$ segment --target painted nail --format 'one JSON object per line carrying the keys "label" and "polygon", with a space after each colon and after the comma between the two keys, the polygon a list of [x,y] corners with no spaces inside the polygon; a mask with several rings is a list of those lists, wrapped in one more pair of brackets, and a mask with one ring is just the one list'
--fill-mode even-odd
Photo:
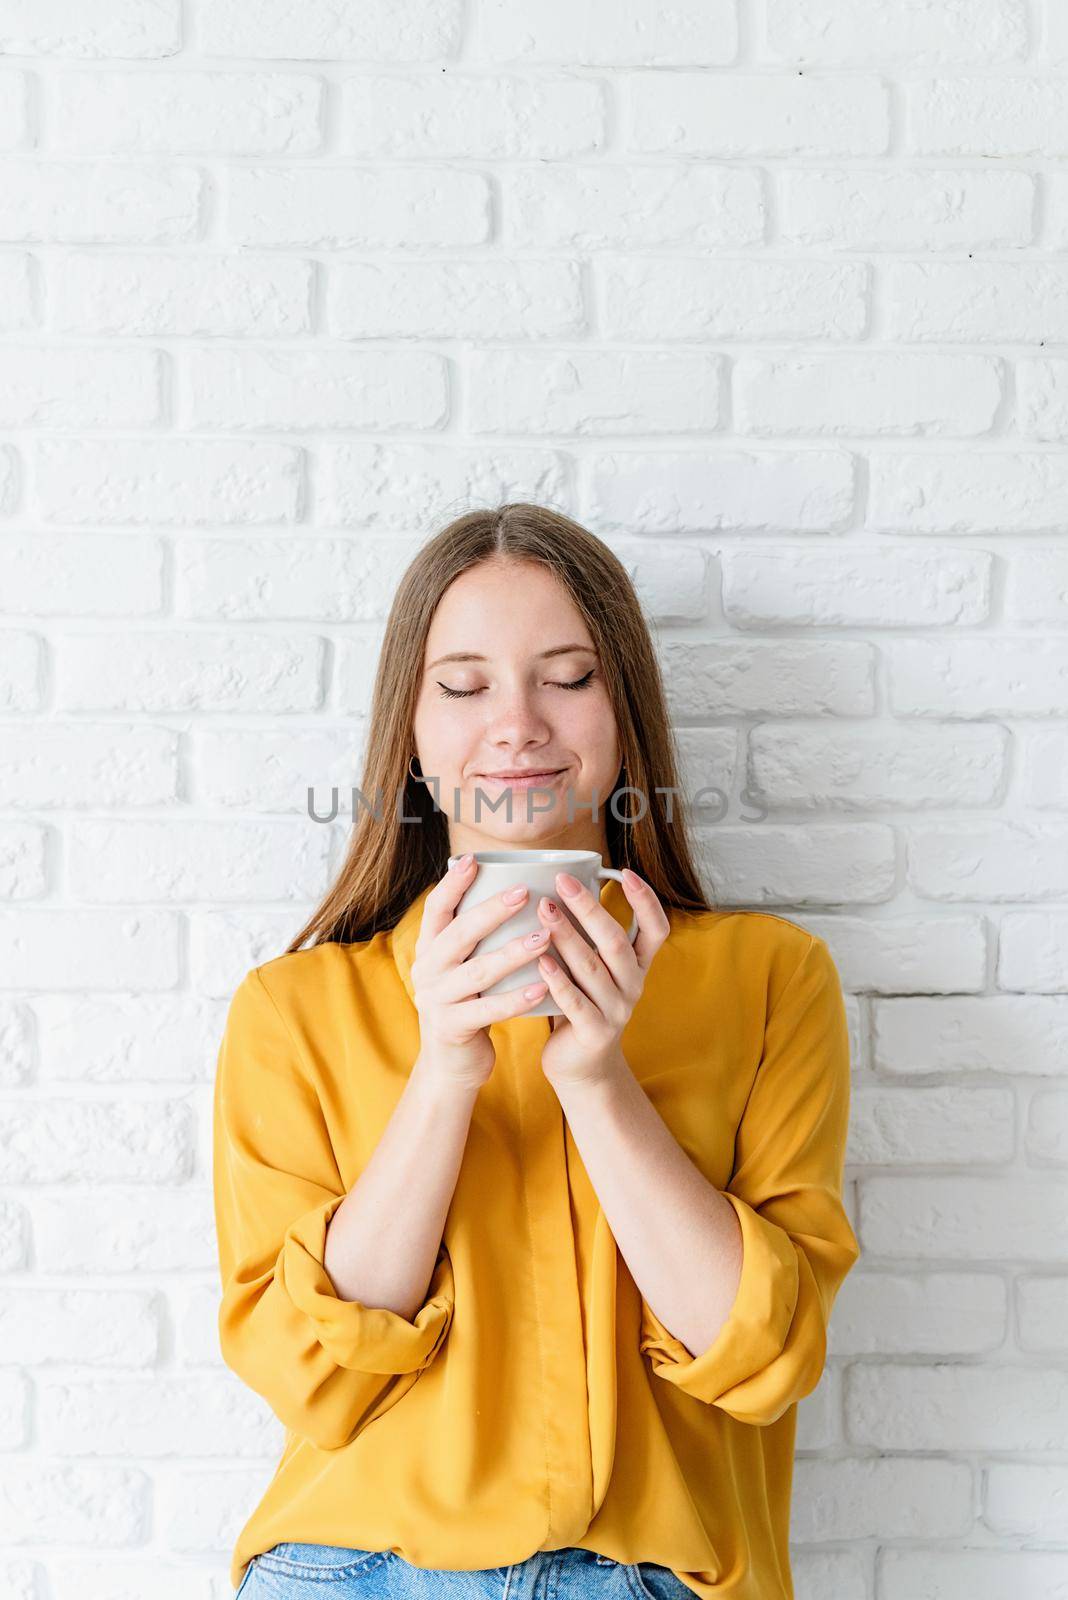
{"label": "painted nail", "polygon": [[558,971],[558,965],[552,957],[546,954],[539,958],[539,966],[546,971],[552,973]]}
{"label": "painted nail", "polygon": [[517,885],[502,894],[502,899],[505,903],[512,904],[517,904],[527,895],[527,889],[525,885]]}
{"label": "painted nail", "polygon": [[557,874],[557,882],[561,891],[565,896],[572,897],[580,891],[582,886],[580,882],[569,873],[562,872]]}
{"label": "painted nail", "polygon": [[542,908],[546,915],[551,919],[557,918],[559,914],[558,908],[553,901],[543,897],[542,902]]}
{"label": "painted nail", "polygon": [[458,871],[463,871],[468,867],[473,859],[473,853],[466,853],[453,863],[453,870]]}
{"label": "painted nail", "polygon": [[534,946],[542,942],[549,937],[546,930],[539,929],[531,932],[524,938],[524,943],[529,946]]}
{"label": "painted nail", "polygon": [[543,982],[525,988],[523,992],[524,998],[531,1000],[540,996],[542,992],[548,986]]}

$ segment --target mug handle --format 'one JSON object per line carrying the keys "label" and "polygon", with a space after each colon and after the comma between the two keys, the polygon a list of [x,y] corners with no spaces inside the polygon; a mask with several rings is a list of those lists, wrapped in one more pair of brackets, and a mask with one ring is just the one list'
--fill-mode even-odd
{"label": "mug handle", "polygon": [[[614,879],[622,883],[623,879],[621,870],[601,867],[595,875],[600,879]],[[631,924],[627,934],[629,942],[633,945],[638,932],[639,925],[637,916],[632,913]]]}

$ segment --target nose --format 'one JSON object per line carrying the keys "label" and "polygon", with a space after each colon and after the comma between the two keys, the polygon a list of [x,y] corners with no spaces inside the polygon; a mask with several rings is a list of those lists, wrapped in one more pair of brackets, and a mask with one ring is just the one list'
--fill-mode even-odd
{"label": "nose", "polygon": [[518,689],[489,717],[484,731],[487,744],[502,750],[509,749],[518,751],[528,745],[536,746],[551,740],[552,730],[542,714],[535,709],[532,696]]}

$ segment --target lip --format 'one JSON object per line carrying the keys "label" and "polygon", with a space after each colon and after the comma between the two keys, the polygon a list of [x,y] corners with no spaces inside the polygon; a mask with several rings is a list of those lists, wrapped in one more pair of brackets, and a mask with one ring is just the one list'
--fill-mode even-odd
{"label": "lip", "polygon": [[548,786],[565,773],[567,768],[536,771],[524,771],[513,775],[484,773],[476,774],[480,781],[501,787],[510,787],[518,789],[527,789],[537,786]]}

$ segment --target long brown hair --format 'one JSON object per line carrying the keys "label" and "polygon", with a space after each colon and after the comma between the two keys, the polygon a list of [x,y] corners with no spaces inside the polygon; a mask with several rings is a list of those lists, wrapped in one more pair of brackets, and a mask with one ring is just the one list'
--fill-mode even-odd
{"label": "long brown hair", "polygon": [[[449,848],[447,815],[436,806],[427,785],[412,777],[409,767],[426,641],[435,610],[449,585],[464,571],[487,560],[542,563],[561,582],[584,619],[600,657],[607,692],[612,700],[621,750],[623,779],[612,792],[632,786],[637,796],[622,795],[615,808],[631,822],[615,817],[610,798],[602,799],[611,866],[629,866],[651,885],[663,905],[686,913],[712,910],[693,864],[659,664],[641,607],[624,566],[601,540],[562,513],[532,503],[515,502],[462,514],[433,536],[416,554],[400,580],[388,618],[377,667],[360,790],[373,808],[382,792],[381,819],[361,807],[336,882],[285,952],[297,951],[305,943],[356,943],[393,926],[415,898],[447,871]],[[402,822],[395,797],[404,790],[403,816],[420,820]],[[647,802],[645,817],[638,816],[643,796]]]}

